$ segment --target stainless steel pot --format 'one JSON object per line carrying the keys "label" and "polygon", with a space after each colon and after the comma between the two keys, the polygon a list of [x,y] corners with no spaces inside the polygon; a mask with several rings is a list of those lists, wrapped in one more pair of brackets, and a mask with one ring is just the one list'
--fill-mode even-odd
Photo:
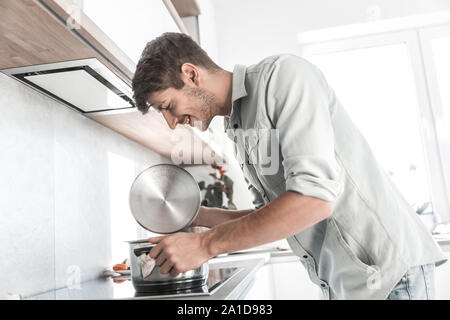
{"label": "stainless steel pot", "polygon": [[[160,234],[174,233],[181,230],[190,232],[188,228],[197,216],[201,201],[200,191],[197,183],[190,173],[180,167],[170,164],[159,164],[148,168],[139,174],[131,187],[129,200],[132,213],[136,221],[144,228],[152,232]],[[175,277],[168,274],[161,274],[158,266],[154,267],[150,274],[146,274],[148,265],[139,257],[144,254],[148,254],[154,245],[145,240],[129,241],[132,282],[137,292],[157,292],[179,290],[203,286],[207,280],[209,269],[207,261],[199,268],[182,273]],[[145,255],[141,257],[147,258]]]}
{"label": "stainless steel pot", "polygon": [[183,290],[200,287],[205,285],[208,277],[209,269],[209,265],[207,262],[198,268],[182,273],[173,278],[170,274],[161,274],[159,266],[154,266],[153,270],[145,277],[145,267],[142,260],[140,258],[143,254],[147,254],[156,244],[152,244],[145,240],[138,240],[136,241],[128,241],[129,245],[130,253],[131,272],[132,282],[137,292],[142,293],[150,293]]}

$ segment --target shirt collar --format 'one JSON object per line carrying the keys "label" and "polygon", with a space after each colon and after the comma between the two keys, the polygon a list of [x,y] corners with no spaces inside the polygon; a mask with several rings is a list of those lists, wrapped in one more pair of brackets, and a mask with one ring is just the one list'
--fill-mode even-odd
{"label": "shirt collar", "polygon": [[230,120],[234,115],[235,107],[235,102],[240,99],[248,95],[248,94],[245,87],[246,67],[247,66],[241,65],[235,65],[234,70],[233,68],[232,87],[232,108],[229,116]]}
{"label": "shirt collar", "polygon": [[246,96],[247,96],[247,92],[245,86],[246,66],[242,65],[235,65],[235,66],[233,70],[232,93],[232,101],[233,103],[237,100]]}

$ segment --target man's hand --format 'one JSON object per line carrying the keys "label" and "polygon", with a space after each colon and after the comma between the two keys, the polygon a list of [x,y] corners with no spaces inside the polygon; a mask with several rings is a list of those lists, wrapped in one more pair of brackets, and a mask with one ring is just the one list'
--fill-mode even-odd
{"label": "man's hand", "polygon": [[206,233],[188,233],[180,232],[171,235],[148,238],[149,242],[157,244],[149,253],[151,258],[155,259],[155,264],[160,267],[160,272],[163,274],[170,273],[171,277],[175,277],[180,273],[195,269],[199,267],[205,262],[214,256],[209,252],[208,243],[206,239]]}

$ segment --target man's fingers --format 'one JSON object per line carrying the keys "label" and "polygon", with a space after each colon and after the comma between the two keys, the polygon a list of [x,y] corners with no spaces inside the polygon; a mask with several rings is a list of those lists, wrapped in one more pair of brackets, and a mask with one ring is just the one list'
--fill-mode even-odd
{"label": "man's fingers", "polygon": [[161,245],[157,245],[155,246],[150,250],[149,255],[152,258],[156,260],[158,258],[162,251],[162,247]]}
{"label": "man's fingers", "polygon": [[169,260],[165,260],[163,264],[162,265],[161,267],[160,265],[160,273],[163,274],[170,273],[168,272],[172,269],[173,265],[171,264]]}
{"label": "man's fingers", "polygon": [[157,244],[158,243],[167,236],[157,236],[159,237],[154,237],[148,238],[148,241],[151,243]]}
{"label": "man's fingers", "polygon": [[155,260],[155,264],[160,267],[162,266],[166,259],[166,255],[165,257],[164,252],[161,252],[157,258]]}
{"label": "man's fingers", "polygon": [[[163,238],[169,237],[167,235],[163,236],[148,238],[149,243],[155,243],[156,245],[150,250],[149,255],[151,258],[155,259],[155,265],[159,267],[160,274],[165,274],[170,273],[171,277],[176,277],[180,273],[179,269],[175,267],[176,255],[174,257],[174,251],[173,244],[171,245],[169,240],[162,242]],[[176,236],[175,234],[171,236]]]}
{"label": "man's fingers", "polygon": [[180,273],[178,269],[177,269],[174,265],[170,271],[170,275],[173,277],[175,277]]}

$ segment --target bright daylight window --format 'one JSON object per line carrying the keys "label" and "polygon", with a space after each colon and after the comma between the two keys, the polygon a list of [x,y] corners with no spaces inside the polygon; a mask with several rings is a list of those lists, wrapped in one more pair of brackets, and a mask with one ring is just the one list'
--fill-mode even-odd
{"label": "bright daylight window", "polygon": [[[428,77],[428,84],[430,87],[431,95],[434,99],[434,120],[436,123],[435,129],[439,143],[439,150],[442,166],[442,172],[445,182],[443,193],[448,195],[450,192],[450,100],[450,91],[448,87],[450,82],[450,62],[448,58],[450,55],[450,26],[443,26],[441,27],[427,29],[421,33],[422,46],[424,47],[424,58],[427,69]],[[450,224],[438,225],[437,232],[450,233]]]}
{"label": "bright daylight window", "polygon": [[347,112],[366,138],[378,161],[415,211],[420,214],[429,229],[436,233],[450,233],[450,91],[448,87],[450,79],[450,24],[442,20],[429,19],[425,26],[423,20],[393,21],[368,24],[369,35],[361,33],[361,26],[351,26],[339,28],[319,30],[298,34],[302,55],[320,68]]}
{"label": "bright daylight window", "polygon": [[441,127],[443,129],[440,136],[442,141],[443,157],[444,157],[443,162],[448,176],[450,173],[450,98],[450,91],[449,87],[450,81],[450,36],[438,38],[431,41],[433,55],[436,74],[437,85],[438,85],[440,101],[442,106],[443,113],[441,119],[440,119],[443,123]]}
{"label": "bright daylight window", "polygon": [[418,109],[418,104],[412,69],[406,44],[395,44],[314,55],[308,59],[320,68],[347,112],[366,138],[380,164],[389,175],[410,204],[416,210],[421,210],[425,213],[432,212],[427,168],[425,164]]}
{"label": "bright daylight window", "polygon": [[450,81],[450,36],[432,40],[432,46],[434,57],[436,69],[436,73],[439,87],[440,96],[443,107],[447,126],[446,139],[448,142],[450,139],[450,91],[449,87]]}

